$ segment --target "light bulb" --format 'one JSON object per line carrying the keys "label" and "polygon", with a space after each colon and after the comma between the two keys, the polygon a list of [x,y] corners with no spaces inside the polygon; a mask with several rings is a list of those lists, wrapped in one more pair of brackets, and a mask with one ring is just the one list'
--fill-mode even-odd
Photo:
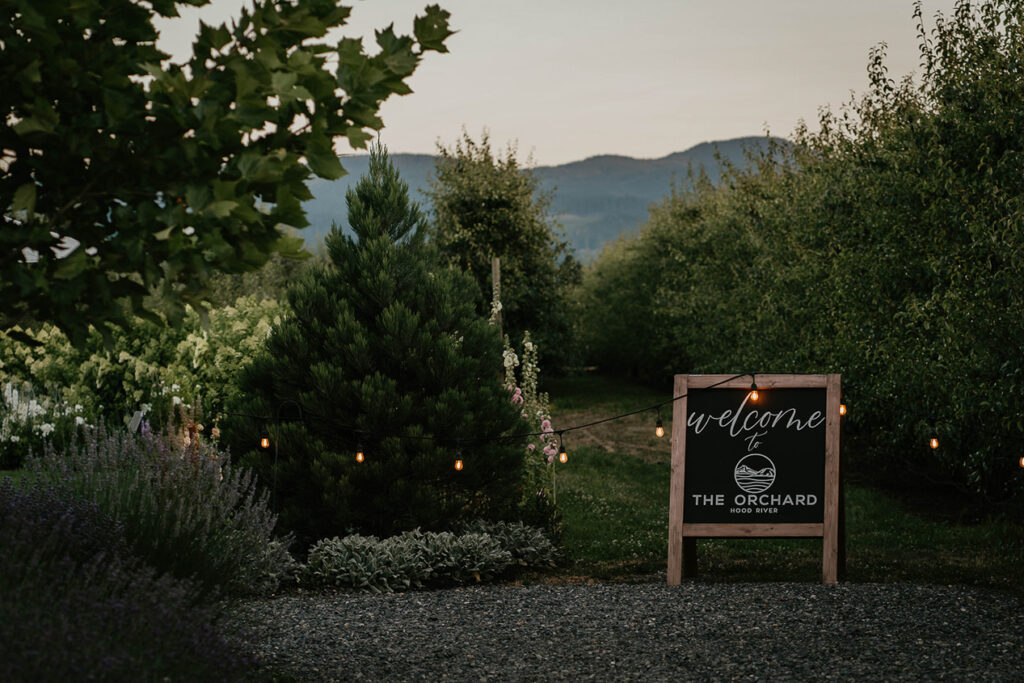
{"label": "light bulb", "polygon": [[756,403],[759,399],[759,393],[756,389],[752,389],[749,395],[749,397],[751,402]]}
{"label": "light bulb", "polygon": [[660,438],[664,436],[665,432],[661,418],[659,417],[656,424],[655,432],[656,436]]}
{"label": "light bulb", "polygon": [[566,463],[568,459],[567,453],[563,448],[559,453],[559,459],[560,463]]}
{"label": "light bulb", "polygon": [[929,444],[931,449],[937,449],[939,446],[939,442],[937,438],[936,437],[932,437]]}
{"label": "light bulb", "polygon": [[270,437],[265,434],[260,437],[259,445],[261,449],[266,450],[270,448]]}
{"label": "light bulb", "polygon": [[355,458],[358,463],[360,463],[364,462],[365,458],[364,452],[360,450],[356,452],[356,454]]}
{"label": "light bulb", "polygon": [[463,469],[463,462],[461,459],[457,459],[454,464],[455,470],[460,471]]}
{"label": "light bulb", "polygon": [[845,416],[847,412],[847,409],[845,404],[840,404],[839,411],[840,416]]}
{"label": "light bulb", "polygon": [[1024,456],[1022,456],[1019,461],[1019,466],[1022,468],[1024,468]]}

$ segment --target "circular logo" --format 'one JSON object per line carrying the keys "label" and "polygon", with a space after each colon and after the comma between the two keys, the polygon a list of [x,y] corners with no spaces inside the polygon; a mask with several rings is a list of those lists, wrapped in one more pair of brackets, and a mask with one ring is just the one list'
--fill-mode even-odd
{"label": "circular logo", "polygon": [[766,456],[756,453],[750,453],[738,461],[734,470],[734,479],[741,490],[747,493],[762,493],[771,487],[775,479],[776,471],[774,463]]}

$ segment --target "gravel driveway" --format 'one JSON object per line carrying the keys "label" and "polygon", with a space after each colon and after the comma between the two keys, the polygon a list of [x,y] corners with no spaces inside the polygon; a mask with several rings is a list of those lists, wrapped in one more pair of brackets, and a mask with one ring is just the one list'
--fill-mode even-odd
{"label": "gravel driveway", "polygon": [[238,604],[234,613],[253,633],[247,646],[264,660],[304,681],[509,680],[925,680],[1024,680],[1024,620],[1021,600],[1001,593],[957,587],[898,584],[726,584],[688,583],[678,587],[650,584],[491,586],[386,595],[303,593]]}

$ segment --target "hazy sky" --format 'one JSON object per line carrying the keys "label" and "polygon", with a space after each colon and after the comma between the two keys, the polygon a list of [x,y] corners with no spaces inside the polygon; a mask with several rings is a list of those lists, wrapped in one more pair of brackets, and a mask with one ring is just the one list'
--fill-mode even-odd
{"label": "hazy sky", "polygon": [[[560,164],[603,153],[655,159],[702,142],[765,133],[789,136],[801,118],[813,126],[821,105],[837,107],[867,87],[866,67],[869,48],[883,41],[888,45],[889,74],[897,78],[919,69],[912,0],[632,0],[436,0],[451,13],[451,25],[459,31],[447,41],[449,54],[428,53],[410,82],[414,94],[389,99],[381,109],[386,128],[381,137],[392,152],[434,153],[437,141],[451,145],[465,128],[476,138],[486,126],[494,143],[517,142],[522,157],[531,154],[538,165]],[[412,19],[428,3],[424,0],[372,0],[355,2],[351,19],[340,35],[363,36],[366,51],[376,51],[372,30],[394,23],[397,33],[411,33]],[[212,5],[160,24],[160,47],[182,62],[188,55],[199,17],[215,25],[236,15],[244,0],[213,0]],[[929,25],[936,11],[949,15],[955,0],[923,0]]]}

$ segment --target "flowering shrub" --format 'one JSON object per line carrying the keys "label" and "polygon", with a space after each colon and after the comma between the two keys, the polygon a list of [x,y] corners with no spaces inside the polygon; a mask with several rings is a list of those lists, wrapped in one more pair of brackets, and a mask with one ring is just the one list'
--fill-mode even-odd
{"label": "flowering shrub", "polygon": [[47,396],[36,397],[31,384],[7,381],[0,386],[0,469],[14,469],[21,466],[26,455],[29,451],[42,452],[44,443],[65,438],[72,433],[77,425],[86,424],[82,412],[84,407],[80,404],[55,403]]}
{"label": "flowering shrub", "polygon": [[[505,336],[504,362],[506,387],[510,393],[510,401],[521,408],[521,416],[524,421],[524,432],[540,432],[539,436],[532,437],[525,446],[523,499],[521,505],[534,504],[533,498],[539,497],[545,499],[553,498],[555,476],[554,465],[560,443],[551,422],[548,394],[538,391],[538,378],[540,371],[538,363],[538,350],[528,331],[523,338],[523,349],[521,361]],[[519,368],[519,380],[516,375],[516,368]]]}
{"label": "flowering shrub", "polygon": [[[0,336],[0,387],[10,384],[18,399],[5,394],[0,427],[0,467],[17,467],[29,449],[40,454],[46,437],[59,443],[69,437],[76,422],[94,424],[102,417],[110,424],[126,424],[136,411],[142,411],[154,425],[178,419],[180,407],[201,408],[209,415],[218,411],[234,396],[236,375],[261,346],[272,329],[286,318],[286,308],[276,301],[252,296],[239,298],[233,305],[211,310],[205,327],[196,311],[188,307],[181,325],[171,326],[135,319],[127,330],[113,329],[109,347],[99,332],[94,332],[80,349],[73,346],[60,331],[48,326],[31,334],[40,344],[34,347]],[[51,425],[52,434],[42,435],[45,424]]]}
{"label": "flowering shrub", "polygon": [[61,451],[49,446],[43,456],[29,459],[28,466],[40,480],[66,486],[73,494],[97,504],[101,510],[121,523],[133,552],[157,569],[181,578],[193,578],[205,592],[218,588],[231,593],[251,593],[273,589],[281,576],[287,573],[290,560],[285,543],[272,543],[276,516],[268,509],[266,493],[259,494],[251,471],[232,467],[227,457],[211,445],[201,441],[197,432],[186,432],[186,436],[153,433],[145,423],[139,435],[107,430],[103,424],[96,428],[82,430],[82,435]]}
{"label": "flowering shrub", "polygon": [[217,608],[199,605],[198,595],[189,583],[158,574],[128,556],[121,527],[92,503],[75,499],[66,491],[40,485],[16,490],[8,479],[0,483],[0,611],[0,650],[5,680],[237,680],[245,674],[249,664],[223,637]]}

